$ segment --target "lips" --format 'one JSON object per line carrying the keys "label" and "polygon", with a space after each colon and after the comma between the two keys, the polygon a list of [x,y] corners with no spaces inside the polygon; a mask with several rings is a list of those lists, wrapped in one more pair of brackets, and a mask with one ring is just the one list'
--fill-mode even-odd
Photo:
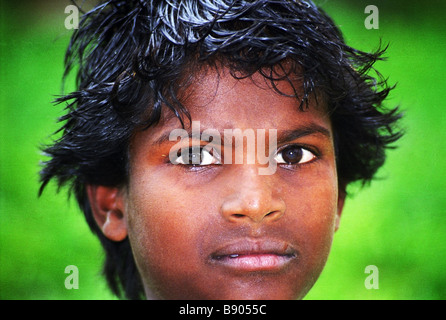
{"label": "lips", "polygon": [[210,262],[215,265],[234,271],[246,272],[263,271],[279,271],[297,258],[297,251],[291,245],[286,242],[270,239],[253,240],[251,239],[241,239],[225,244],[210,255]]}

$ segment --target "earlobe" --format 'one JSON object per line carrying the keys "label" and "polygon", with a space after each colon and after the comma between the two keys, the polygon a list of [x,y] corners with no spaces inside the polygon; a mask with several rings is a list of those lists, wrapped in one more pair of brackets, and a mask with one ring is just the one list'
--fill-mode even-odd
{"label": "earlobe", "polygon": [[113,241],[123,241],[127,236],[127,226],[124,213],[124,204],[120,190],[117,188],[112,187],[88,185],[87,188],[87,192],[94,219],[99,227],[107,238]]}

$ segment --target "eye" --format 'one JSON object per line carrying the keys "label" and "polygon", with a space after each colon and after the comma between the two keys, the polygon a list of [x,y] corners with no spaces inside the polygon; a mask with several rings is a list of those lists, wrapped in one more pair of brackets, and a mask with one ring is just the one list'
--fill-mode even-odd
{"label": "eye", "polygon": [[316,158],[315,154],[310,151],[306,149],[296,145],[292,145],[284,148],[279,152],[275,155],[274,159],[277,163],[282,164],[290,164],[288,165],[303,164],[309,162]]}
{"label": "eye", "polygon": [[177,155],[173,163],[176,164],[188,165],[197,166],[205,166],[215,164],[221,164],[221,158],[214,148],[204,147],[192,147],[188,148],[184,148],[177,151]]}

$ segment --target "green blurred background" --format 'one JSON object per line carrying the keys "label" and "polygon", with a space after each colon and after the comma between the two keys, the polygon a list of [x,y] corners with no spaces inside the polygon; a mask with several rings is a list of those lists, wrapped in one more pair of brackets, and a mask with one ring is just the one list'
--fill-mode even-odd
{"label": "green blurred background", "polygon": [[[403,124],[406,134],[396,150],[389,152],[388,161],[370,187],[352,189],[352,196],[347,200],[340,227],[335,236],[332,252],[322,275],[306,299],[446,299],[446,200],[445,196],[446,162],[446,119],[445,112],[446,86],[444,74],[446,70],[446,1],[322,0],[317,2],[332,16],[343,32],[348,44],[366,51],[376,49],[380,39],[391,44],[386,54],[388,61],[379,63],[377,68],[397,86],[387,101],[389,106],[400,105],[406,114]],[[50,134],[57,129],[56,118],[62,115],[62,106],[53,106],[51,102],[60,93],[64,51],[72,31],[64,28],[66,1],[1,1],[0,15],[1,32],[0,45],[1,62],[0,135],[0,299],[113,299],[100,273],[104,255],[97,239],[91,234],[74,200],[69,200],[64,192],[57,195],[55,186],[51,185],[39,200],[37,196],[39,163],[43,158],[39,150],[41,144],[50,142]],[[374,3],[379,9],[379,30],[368,30],[364,27],[365,7]],[[79,272],[79,289],[66,290],[64,282],[67,275],[64,271],[67,265],[77,265]],[[379,289],[367,289],[364,284],[368,274],[364,273],[367,265],[376,265],[379,271]],[[68,83],[67,92],[72,89],[72,83]]]}

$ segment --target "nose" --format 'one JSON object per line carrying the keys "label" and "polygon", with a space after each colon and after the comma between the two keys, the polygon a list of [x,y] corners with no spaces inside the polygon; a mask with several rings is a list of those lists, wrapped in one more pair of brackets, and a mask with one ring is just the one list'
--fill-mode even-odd
{"label": "nose", "polygon": [[234,222],[253,222],[257,223],[262,222],[272,222],[281,218],[285,212],[286,207],[285,203],[279,196],[277,190],[274,190],[274,176],[259,175],[256,166],[242,165],[232,179],[228,184],[232,191],[224,200],[221,206],[221,214],[227,221]]}

